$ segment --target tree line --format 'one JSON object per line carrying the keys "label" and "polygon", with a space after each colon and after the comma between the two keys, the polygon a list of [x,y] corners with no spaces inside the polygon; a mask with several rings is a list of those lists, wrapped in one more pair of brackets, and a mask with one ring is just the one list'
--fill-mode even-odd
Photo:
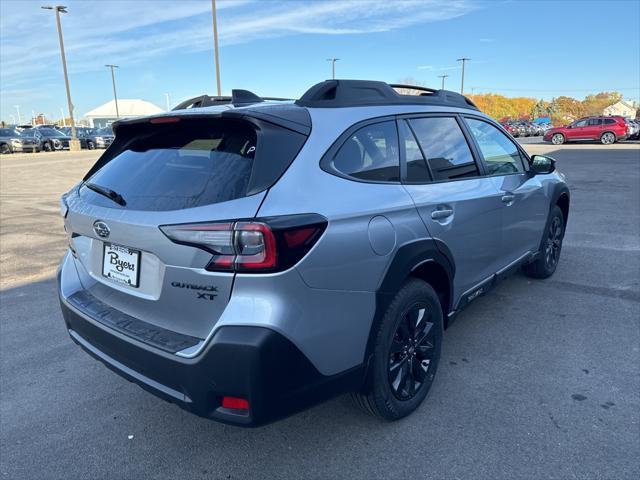
{"label": "tree line", "polygon": [[563,125],[571,122],[578,118],[591,115],[602,115],[604,108],[614,104],[622,99],[622,95],[618,92],[601,92],[596,94],[588,95],[582,101],[565,95],[554,98],[549,102],[528,97],[506,97],[502,95],[490,93],[485,94],[467,95],[478,107],[483,112],[498,120],[533,120],[539,117],[550,117],[552,125]]}

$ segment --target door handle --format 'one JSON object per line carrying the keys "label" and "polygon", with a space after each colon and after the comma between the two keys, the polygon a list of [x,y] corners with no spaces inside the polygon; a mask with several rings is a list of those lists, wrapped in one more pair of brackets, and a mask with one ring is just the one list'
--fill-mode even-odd
{"label": "door handle", "polygon": [[508,194],[503,195],[501,199],[504,204],[510,205],[514,202],[515,198],[515,195],[510,193],[506,193]]}
{"label": "door handle", "polygon": [[435,220],[439,220],[444,219],[451,216],[453,213],[453,209],[438,209],[431,212],[431,218]]}

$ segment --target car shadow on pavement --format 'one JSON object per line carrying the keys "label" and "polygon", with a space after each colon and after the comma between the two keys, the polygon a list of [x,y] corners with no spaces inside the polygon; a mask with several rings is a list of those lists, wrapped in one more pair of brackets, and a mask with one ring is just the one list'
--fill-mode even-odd
{"label": "car shadow on pavement", "polygon": [[[634,356],[619,357],[636,340],[628,334],[632,321],[615,299],[604,297],[604,307],[619,319],[613,340],[590,347],[582,341],[572,346],[571,337],[596,327],[590,317],[590,295],[559,289],[551,282],[532,281],[518,273],[475,301],[446,332],[439,374],[427,401],[410,417],[394,423],[382,422],[358,411],[346,395],[265,427],[248,429],[223,425],[195,416],[148,393],[116,375],[83,352],[67,335],[58,305],[55,281],[50,279],[0,291],[2,372],[2,470],[12,478],[33,478],[36,472],[48,471],[52,478],[153,477],[274,478],[311,477],[388,478],[396,473],[404,475],[426,468],[440,477],[454,470],[460,477],[473,472],[488,476],[496,472],[494,462],[487,459],[516,444],[521,445],[500,465],[514,476],[530,473],[570,472],[565,456],[579,453],[599,458],[620,448],[628,454],[638,449],[639,440],[626,437],[626,443],[613,441],[634,433],[628,427],[637,417],[637,392],[627,406],[621,395],[610,391],[609,383],[626,392],[632,388],[620,378],[638,370],[632,364]],[[612,369],[599,367],[596,358],[616,356]],[[562,300],[560,305],[538,299],[555,296]],[[389,456],[404,459],[401,465],[388,463]],[[620,465],[614,472],[628,473],[629,465]],[[406,447],[410,439],[419,439],[419,446]],[[600,431],[592,432],[594,420]],[[554,371],[549,376],[545,363]],[[547,463],[537,461],[542,454]],[[555,331],[541,325],[554,325]]]}

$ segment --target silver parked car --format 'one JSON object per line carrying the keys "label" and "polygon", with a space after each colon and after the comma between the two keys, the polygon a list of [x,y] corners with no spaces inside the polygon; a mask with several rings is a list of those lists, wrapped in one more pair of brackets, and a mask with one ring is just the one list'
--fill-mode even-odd
{"label": "silver parked car", "polygon": [[394,85],[373,81],[333,80],[316,84],[295,102],[267,102],[246,91],[234,91],[231,99],[216,99],[215,105],[116,122],[114,143],[60,203],[70,246],[58,273],[59,293],[67,330],[75,343],[115,372],[155,394],[201,416],[236,425],[259,425],[285,416],[340,393],[351,392],[360,406],[381,418],[392,420],[408,415],[422,403],[435,379],[445,330],[463,308],[519,266],[535,279],[552,276],[558,264],[569,209],[570,193],[552,158],[529,155],[495,122],[479,111],[470,100],[454,92],[414,87],[421,95],[398,95]]}
{"label": "silver parked car", "polygon": [[40,152],[40,147],[38,141],[12,128],[0,128],[0,154],[7,154],[15,152]]}

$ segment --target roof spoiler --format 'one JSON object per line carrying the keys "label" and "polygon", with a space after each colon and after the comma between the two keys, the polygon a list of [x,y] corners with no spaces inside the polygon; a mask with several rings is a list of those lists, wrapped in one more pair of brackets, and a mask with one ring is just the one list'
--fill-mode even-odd
{"label": "roof spoiler", "polygon": [[221,105],[232,105],[237,107],[250,105],[267,101],[289,101],[294,99],[274,97],[260,97],[252,92],[247,90],[239,89],[232,89],[232,96],[216,96],[202,95],[188,99],[175,106],[172,110],[180,110],[192,108],[197,108]]}

